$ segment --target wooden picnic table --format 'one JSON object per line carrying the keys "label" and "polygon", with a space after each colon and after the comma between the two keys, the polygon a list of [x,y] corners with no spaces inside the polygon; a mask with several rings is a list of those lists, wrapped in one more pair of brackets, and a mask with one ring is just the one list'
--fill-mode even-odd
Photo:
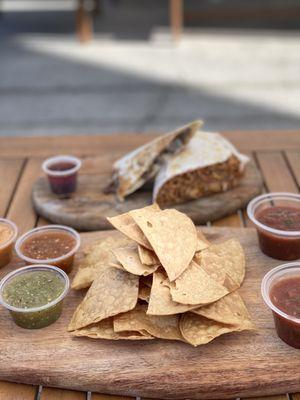
{"label": "wooden picnic table", "polygon": [[[84,158],[83,169],[86,173],[104,172],[110,170],[112,161],[129,150],[148,141],[154,135],[128,134],[118,135],[46,137],[19,137],[15,138],[1,137],[0,142],[1,155],[0,160],[0,215],[11,219],[19,226],[20,234],[38,225],[46,224],[46,221],[38,217],[33,210],[31,200],[31,188],[41,171],[41,162],[45,157],[56,154],[73,154]],[[300,132],[239,132],[224,132],[225,136],[235,144],[239,149],[252,157],[260,170],[264,180],[264,190],[269,191],[276,191],[299,192],[300,178]],[[80,392],[44,387],[39,387],[0,381],[0,399],[11,400],[83,400],[87,399],[98,400],[120,400],[125,398],[122,397]],[[235,214],[213,223],[214,226],[221,226],[240,227],[247,226],[248,222],[244,211],[239,211]],[[300,394],[280,394],[267,398],[274,400],[300,400]],[[263,389],[259,399],[263,398],[264,394]]]}

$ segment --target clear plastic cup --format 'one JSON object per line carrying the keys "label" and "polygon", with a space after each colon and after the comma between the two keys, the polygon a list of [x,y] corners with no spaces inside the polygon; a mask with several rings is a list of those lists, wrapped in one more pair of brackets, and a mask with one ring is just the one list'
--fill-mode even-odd
{"label": "clear plastic cup", "polygon": [[288,314],[280,309],[275,305],[273,303],[270,297],[270,293],[274,285],[281,280],[288,278],[295,278],[300,279],[300,262],[294,262],[281,265],[268,272],[264,277],[262,281],[261,288],[262,296],[266,304],[272,311],[276,329],[278,336],[285,342],[291,346],[296,348],[300,348],[300,319]]}
{"label": "clear plastic cup", "polygon": [[272,206],[291,207],[300,209],[300,195],[291,193],[281,192],[261,195],[256,197],[250,201],[247,207],[247,212],[249,219],[253,222],[256,227],[258,236],[259,244],[262,252],[271,257],[282,260],[292,261],[300,258],[300,231],[282,230],[273,228],[264,224],[257,219],[257,214],[261,212],[264,209]]}
{"label": "clear plastic cup", "polygon": [[[55,322],[60,317],[63,306],[63,301],[69,290],[70,284],[69,279],[65,272],[58,268],[53,266],[43,265],[35,265],[21,268],[10,273],[5,276],[0,283],[0,304],[9,311],[15,323],[19,326],[26,329],[39,329],[47,326]],[[4,298],[3,295],[6,285],[10,283],[18,276],[34,272],[35,273],[41,271],[49,271],[60,276],[64,283],[64,288],[62,293],[54,300],[40,307],[26,308],[21,308],[15,307],[7,303]]]}
{"label": "clear plastic cup", "polygon": [[[69,227],[61,225],[49,225],[37,228],[36,228],[29,231],[20,237],[17,241],[15,247],[16,252],[19,257],[25,261],[28,265],[36,264],[40,264],[53,265],[58,267],[68,273],[71,271],[73,265],[75,253],[79,249],[81,242],[80,235],[73,229]],[[71,235],[74,240],[74,246],[71,250],[64,254],[58,257],[49,258],[45,259],[32,258],[24,254],[22,247],[23,247],[27,240],[29,240],[43,234],[47,234],[48,233],[53,234],[57,233],[59,237],[62,232],[68,235]]]}
{"label": "clear plastic cup", "polygon": [[0,228],[4,226],[8,228],[9,229],[11,233],[7,239],[1,243],[0,244],[0,268],[4,267],[6,265],[10,262],[12,255],[13,246],[18,234],[18,229],[14,222],[4,218],[0,218]]}
{"label": "clear plastic cup", "polygon": [[62,155],[49,158],[43,162],[42,167],[48,178],[51,189],[54,193],[63,197],[67,197],[72,193],[76,191],[77,183],[77,173],[81,167],[81,160],[77,157],[65,155]]}

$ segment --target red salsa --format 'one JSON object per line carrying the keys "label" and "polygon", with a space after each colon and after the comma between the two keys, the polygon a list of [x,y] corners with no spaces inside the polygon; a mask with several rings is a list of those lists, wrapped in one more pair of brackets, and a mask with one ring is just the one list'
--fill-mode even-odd
{"label": "red salsa", "polygon": [[[277,259],[286,260],[294,260],[300,258],[300,233],[299,236],[278,235],[258,227],[258,233],[259,243],[262,251],[269,256]],[[300,231],[300,209],[292,207],[275,206],[271,206],[255,212],[255,216],[257,220],[268,227],[286,232],[296,231]]]}
{"label": "red salsa", "polygon": [[[272,286],[270,293],[270,300],[279,310],[292,317],[300,319],[300,276],[289,277],[281,279]],[[300,348],[300,323],[295,322],[281,316],[274,311],[273,313],[277,332],[279,337],[288,344],[296,348]]]}
{"label": "red salsa", "polygon": [[256,217],[258,221],[266,225],[275,229],[286,231],[300,231],[300,209],[292,207],[273,206],[261,210],[256,213]]}
{"label": "red salsa", "polygon": [[77,166],[71,162],[62,161],[52,164],[48,167],[49,171],[57,172],[61,172],[61,175],[48,174],[48,177],[51,188],[54,193],[59,195],[62,197],[68,197],[71,193],[75,192],[77,184],[77,172],[69,173],[68,172]]}
{"label": "red salsa", "polygon": [[76,239],[70,234],[65,232],[57,231],[41,232],[35,233],[29,236],[22,244],[20,249],[23,255],[29,258],[36,260],[45,260],[45,262],[52,259],[61,258],[58,262],[51,262],[51,265],[55,265],[68,272],[72,266],[74,255],[63,257],[72,251],[76,245]]}
{"label": "red salsa", "polygon": [[71,169],[75,167],[75,164],[70,162],[58,162],[53,164],[48,167],[51,171],[66,171]]}

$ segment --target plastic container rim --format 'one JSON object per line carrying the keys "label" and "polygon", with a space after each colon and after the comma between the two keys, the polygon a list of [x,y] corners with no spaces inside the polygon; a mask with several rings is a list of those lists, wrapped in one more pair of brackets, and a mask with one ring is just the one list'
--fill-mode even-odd
{"label": "plastic container rim", "polygon": [[12,221],[8,219],[4,218],[0,218],[0,224],[3,223],[9,225],[12,229],[13,233],[12,237],[8,238],[5,242],[1,243],[0,248],[0,250],[10,244],[14,242],[18,234],[18,228],[16,224]]}
{"label": "plastic container rim", "polygon": [[273,311],[277,314],[286,319],[295,322],[300,325],[300,318],[295,317],[288,314],[281,310],[273,304],[270,298],[269,293],[268,287],[270,280],[276,280],[276,274],[281,271],[287,271],[292,268],[295,269],[299,269],[298,273],[300,274],[300,261],[282,264],[272,269],[263,277],[261,285],[261,293],[264,301],[267,306]]}
{"label": "plastic container rim", "polygon": [[[15,245],[15,251],[19,257],[27,262],[34,264],[43,264],[47,265],[49,264],[58,262],[65,258],[67,258],[71,256],[79,249],[81,242],[80,236],[77,231],[72,228],[66,226],[60,225],[46,225],[46,226],[35,228],[27,232],[19,237]],[[72,250],[65,254],[59,257],[46,259],[36,259],[28,257],[21,252],[21,246],[25,240],[33,234],[43,231],[47,231],[48,230],[61,230],[66,231],[74,236],[76,240],[76,243]]]}
{"label": "plastic container rim", "polygon": [[[51,157],[47,159],[43,162],[42,167],[43,171],[48,175],[51,176],[61,177],[71,175],[77,172],[81,167],[82,163],[80,159],[78,157],[66,155],[60,155],[52,157]],[[53,163],[54,164],[60,162],[70,162],[76,164],[71,168],[63,171],[59,171],[51,170],[50,167]]]}

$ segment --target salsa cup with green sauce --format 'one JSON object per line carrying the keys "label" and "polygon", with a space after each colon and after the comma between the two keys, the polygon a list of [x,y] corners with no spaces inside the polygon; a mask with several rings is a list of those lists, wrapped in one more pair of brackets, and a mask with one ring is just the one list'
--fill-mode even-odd
{"label": "salsa cup with green sauce", "polygon": [[7,219],[3,218],[0,218],[0,268],[4,267],[6,265],[10,262],[12,255],[13,246],[16,239],[18,233],[18,229],[16,225],[11,221]]}
{"label": "salsa cup with green sauce", "polygon": [[39,329],[47,326],[55,322],[61,315],[63,305],[63,301],[68,292],[70,284],[69,279],[65,272],[58,268],[53,266],[43,265],[35,265],[21,268],[6,275],[2,280],[0,284],[0,304],[8,309],[15,323],[19,326],[26,329]]}
{"label": "salsa cup with green sauce", "polygon": [[61,225],[49,225],[30,230],[19,238],[16,243],[15,248],[17,255],[29,265],[38,264],[54,265],[68,273],[71,271],[76,251],[79,249],[81,241],[80,236],[75,230],[69,227]]}
{"label": "salsa cup with green sauce", "polygon": [[269,271],[264,277],[262,281],[261,288],[262,296],[266,304],[271,310],[273,314],[276,330],[278,335],[284,342],[293,347],[300,349],[300,262],[294,262],[281,265]]}
{"label": "salsa cup with green sauce", "polygon": [[300,195],[291,193],[279,192],[264,194],[256,197],[250,201],[247,207],[247,213],[249,218],[255,226],[257,231],[260,248],[264,254],[276,259],[291,261],[296,260],[300,258]]}

